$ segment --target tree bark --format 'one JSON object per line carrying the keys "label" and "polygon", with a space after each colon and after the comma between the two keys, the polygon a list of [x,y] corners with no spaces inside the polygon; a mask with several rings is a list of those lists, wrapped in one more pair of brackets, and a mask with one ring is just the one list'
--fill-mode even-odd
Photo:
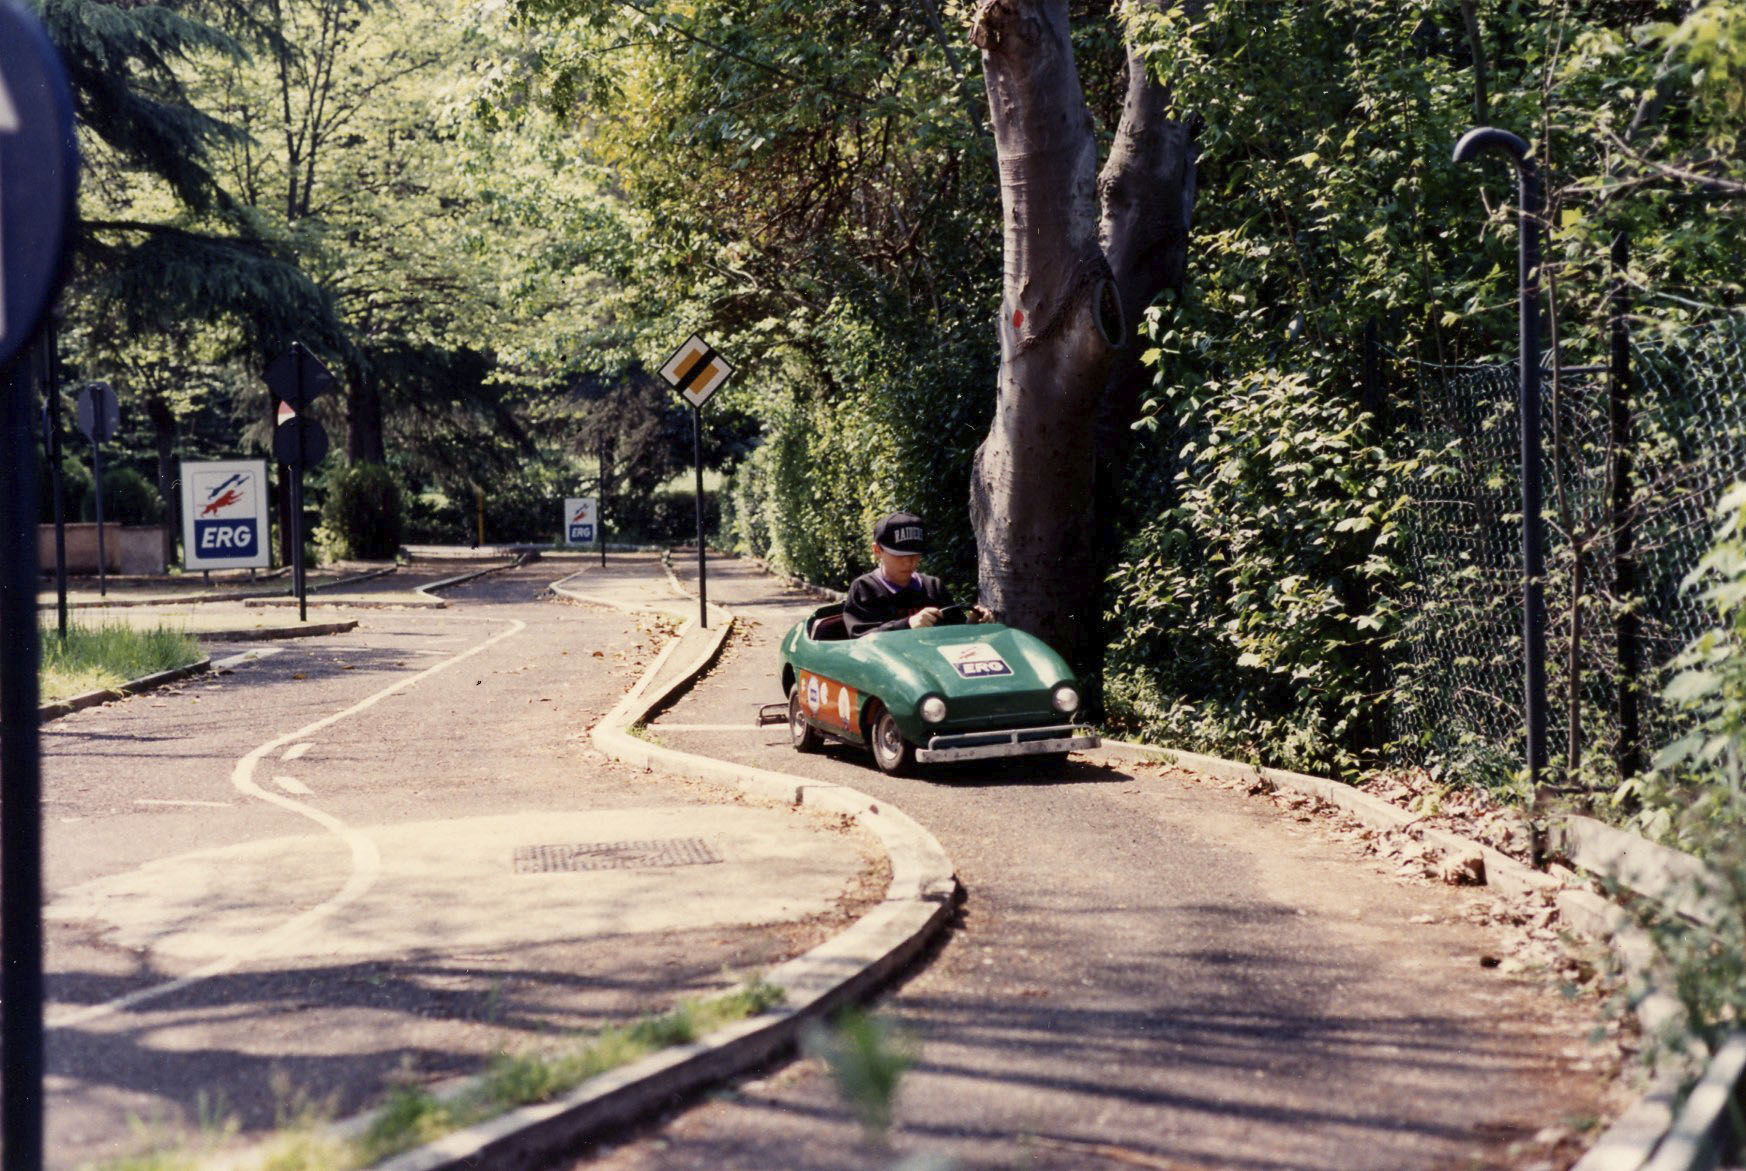
{"label": "tree bark", "polygon": [[162,521],[164,526],[163,551],[166,565],[175,564],[175,536],[181,532],[180,493],[175,490],[174,452],[176,421],[168,403],[160,392],[150,389],[145,396],[146,412],[153,427],[156,459],[155,478],[163,509]]}
{"label": "tree bark", "polygon": [[383,415],[379,388],[376,382],[362,366],[361,360],[347,361],[345,370],[347,385],[346,401],[348,421],[346,455],[349,464],[369,463],[386,464]]}
{"label": "tree bark", "polygon": [[974,21],[972,39],[982,52],[1000,170],[1005,260],[999,336],[1002,357],[995,417],[974,461],[971,509],[978,540],[981,599],[1011,624],[1028,630],[1072,657],[1081,653],[1095,597],[1092,546],[1093,420],[1099,405],[1113,351],[1125,334],[1112,273],[1098,242],[1095,135],[1075,68],[1064,0],[985,0]]}
{"label": "tree bark", "polygon": [[1129,442],[1128,431],[1150,377],[1130,339],[1141,314],[1162,288],[1183,285],[1195,177],[1192,126],[1167,117],[1168,96],[1130,48],[1128,96],[1108,163],[1098,175],[1095,132],[1078,83],[1063,0],[983,0],[971,36],[982,52],[1000,171],[1005,241],[1004,293],[999,326],[1002,359],[995,419],[976,456],[970,506],[978,541],[981,599],[1009,623],[1045,639],[1086,674],[1097,669],[1096,631],[1103,566],[1113,543],[1100,536],[1100,495],[1111,512]]}

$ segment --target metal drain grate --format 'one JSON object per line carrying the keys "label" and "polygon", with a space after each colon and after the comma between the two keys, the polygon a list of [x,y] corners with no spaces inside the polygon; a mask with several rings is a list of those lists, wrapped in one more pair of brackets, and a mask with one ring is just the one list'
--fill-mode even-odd
{"label": "metal drain grate", "polygon": [[709,842],[699,837],[661,840],[519,846],[515,848],[513,864],[515,873],[530,874],[680,866],[718,863],[722,860]]}

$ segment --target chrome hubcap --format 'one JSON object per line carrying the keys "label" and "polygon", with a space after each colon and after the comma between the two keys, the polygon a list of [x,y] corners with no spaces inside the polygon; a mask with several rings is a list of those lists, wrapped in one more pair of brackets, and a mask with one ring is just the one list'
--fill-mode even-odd
{"label": "chrome hubcap", "polygon": [[875,736],[876,744],[882,758],[888,761],[896,760],[901,752],[901,736],[893,720],[888,716],[883,716],[879,722]]}

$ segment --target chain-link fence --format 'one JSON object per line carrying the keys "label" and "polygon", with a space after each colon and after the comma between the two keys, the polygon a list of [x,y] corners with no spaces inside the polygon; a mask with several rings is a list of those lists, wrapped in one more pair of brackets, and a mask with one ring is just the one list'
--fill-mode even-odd
{"label": "chain-link fence", "polygon": [[[1667,663],[1712,621],[1702,597],[1681,586],[1712,540],[1711,509],[1730,483],[1746,475],[1746,317],[1736,317],[1665,336],[1618,338],[1595,364],[1547,368],[1543,380],[1549,760],[1567,784],[1606,786],[1622,772],[1633,771],[1676,734],[1677,715],[1659,699]],[[1435,752],[1503,773],[1520,767],[1524,757],[1521,502],[1516,366],[1512,363],[1477,367],[1418,365],[1415,444],[1427,454],[1414,481],[1411,531],[1410,709],[1398,730],[1419,756]]]}

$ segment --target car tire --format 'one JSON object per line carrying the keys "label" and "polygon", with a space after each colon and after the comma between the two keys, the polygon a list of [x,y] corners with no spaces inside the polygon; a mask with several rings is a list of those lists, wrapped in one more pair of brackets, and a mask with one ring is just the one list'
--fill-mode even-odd
{"label": "car tire", "polygon": [[877,767],[887,775],[902,776],[910,772],[914,764],[914,747],[903,736],[893,716],[883,705],[878,705],[869,715],[870,734],[868,738]]}
{"label": "car tire", "polygon": [[796,751],[803,753],[815,752],[822,746],[823,737],[803,716],[801,690],[798,684],[790,689],[788,701],[788,720],[791,742]]}

